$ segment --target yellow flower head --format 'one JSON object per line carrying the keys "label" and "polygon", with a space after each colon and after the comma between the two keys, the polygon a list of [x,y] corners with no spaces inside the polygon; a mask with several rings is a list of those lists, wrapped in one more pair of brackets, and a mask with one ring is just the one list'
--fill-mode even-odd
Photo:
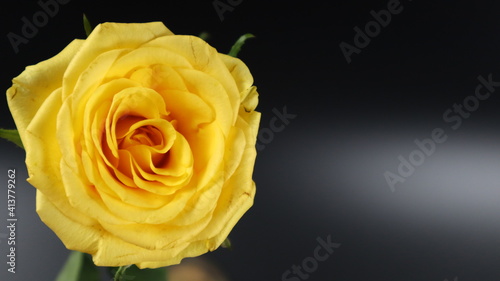
{"label": "yellow flower head", "polygon": [[255,146],[260,114],[254,110],[259,100],[249,70],[240,60],[220,53],[198,37],[175,35],[160,22],[136,24],[106,23],[97,26],[87,40],[74,40],[62,52],[50,59],[31,66],[13,80],[13,85],[7,92],[9,106],[27,153],[26,160],[30,183],[37,188],[37,211],[42,220],[58,235],[67,248],[91,254],[97,266],[118,266],[135,264],[141,268],[153,268],[179,263],[182,258],[196,256],[217,249],[236,223],[253,203],[255,188],[252,176],[256,153]]}

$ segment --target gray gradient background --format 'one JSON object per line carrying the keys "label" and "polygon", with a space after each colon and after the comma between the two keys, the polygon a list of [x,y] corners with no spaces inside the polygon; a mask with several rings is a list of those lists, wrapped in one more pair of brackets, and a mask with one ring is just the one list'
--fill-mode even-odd
{"label": "gray gradient background", "polygon": [[[8,89],[11,78],[19,74],[25,66],[53,56],[75,37],[82,38],[81,15],[85,11],[92,22],[141,22],[161,20],[176,34],[197,34],[205,30],[213,34],[209,43],[225,53],[237,37],[248,31],[258,37],[245,45],[240,57],[250,66],[260,93],[259,111],[263,113],[262,128],[268,127],[275,108],[287,107],[288,112],[297,115],[258,155],[254,176],[257,186],[256,203],[231,232],[234,251],[222,249],[206,255],[223,269],[231,280],[281,280],[284,272],[313,254],[317,237],[330,237],[341,246],[309,276],[309,280],[354,281],[360,280],[395,281],[434,281],[453,280],[500,281],[500,105],[499,90],[485,100],[456,131],[441,117],[445,111],[474,92],[478,76],[492,74],[493,80],[500,81],[500,5],[494,1],[400,1],[405,9],[399,14],[348,64],[338,46],[343,41],[352,44],[355,26],[363,27],[372,18],[370,11],[385,8],[388,1],[349,1],[348,5],[316,1],[292,4],[288,1],[262,2],[246,0],[224,15],[225,19],[221,22],[210,1],[145,1],[107,6],[108,2],[74,1],[60,7],[60,12],[15,54],[6,37],[7,32],[20,33],[22,16],[30,17],[41,8],[33,0],[4,4],[0,13],[2,36],[0,53],[2,65],[1,88]],[[1,261],[0,280],[53,280],[68,253],[57,238],[39,219],[35,211],[35,189],[25,182],[24,151],[0,140],[0,187],[3,191],[0,202],[0,233],[5,233],[7,168],[17,168],[17,188],[17,274],[6,273],[6,240],[0,240]],[[448,137],[404,183],[398,184],[392,193],[383,176],[385,170],[396,172],[399,154],[406,158],[416,147],[414,140],[428,138],[434,128],[442,128]],[[6,104],[2,98],[0,127],[13,127]]]}

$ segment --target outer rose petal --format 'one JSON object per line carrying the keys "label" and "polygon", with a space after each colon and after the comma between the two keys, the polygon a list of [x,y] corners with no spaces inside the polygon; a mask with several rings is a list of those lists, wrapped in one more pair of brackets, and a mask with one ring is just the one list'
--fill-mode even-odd
{"label": "outer rose petal", "polygon": [[[7,97],[8,105],[17,127],[23,141],[26,139],[25,134],[25,130],[35,115],[42,104],[53,91],[61,87],[63,75],[67,68],[71,60],[79,50],[84,41],[82,40],[74,40],[68,46],[55,56],[49,59],[28,67],[20,75],[13,79],[13,86],[7,90]],[[26,144],[23,144],[27,150]]]}
{"label": "outer rose petal", "polygon": [[[225,64],[227,68],[233,77],[239,90],[241,94],[251,87],[254,81],[250,72],[248,68],[240,59],[224,54],[219,54],[219,56]],[[245,99],[245,96],[241,96],[241,100]]]}
{"label": "outer rose petal", "polygon": [[220,57],[225,64],[228,69],[233,77],[237,85],[240,95],[240,99],[245,111],[249,112],[254,110],[258,103],[258,94],[255,86],[252,87],[253,82],[253,78],[248,68],[240,59],[236,58],[223,54],[219,54]]}
{"label": "outer rose petal", "polygon": [[[247,141],[240,164],[232,176],[226,181],[214,212],[213,221],[217,221],[226,222],[223,224],[209,224],[205,230],[208,236],[213,236],[212,242],[215,250],[224,240],[240,218],[252,206],[255,193],[255,183],[250,180],[253,172],[256,153],[255,144],[256,140],[255,136],[257,132],[251,128],[255,128],[255,125],[250,127],[242,118],[239,118],[236,126],[243,129]],[[251,112],[249,120],[258,124],[260,117],[260,113],[256,112]]]}

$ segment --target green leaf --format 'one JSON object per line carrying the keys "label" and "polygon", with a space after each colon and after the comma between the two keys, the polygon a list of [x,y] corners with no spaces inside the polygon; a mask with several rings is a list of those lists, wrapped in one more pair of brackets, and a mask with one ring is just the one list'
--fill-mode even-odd
{"label": "green leaf", "polygon": [[78,281],[79,274],[81,270],[81,268],[83,264],[83,253],[82,253],[75,251],[71,252],[64,266],[57,276],[56,281]]}
{"label": "green leaf", "polygon": [[228,54],[229,55],[233,57],[237,57],[238,53],[240,52],[241,48],[247,39],[256,37],[252,34],[248,33],[243,35],[235,42],[235,43],[231,48],[231,49]]}
{"label": "green leaf", "polygon": [[79,281],[99,281],[100,279],[100,274],[97,266],[93,263],[92,258],[89,254],[84,254],[83,266],[80,275]]}
{"label": "green leaf", "polygon": [[83,17],[83,24],[85,32],[87,37],[89,36],[93,29],[93,28],[85,14],[84,12]]}
{"label": "green leaf", "polygon": [[82,252],[72,251],[69,256],[65,264],[57,276],[56,281],[99,281],[99,273],[97,267],[93,263],[90,257]]}
{"label": "green leaf", "polygon": [[0,129],[0,138],[3,138],[10,141],[14,143],[20,147],[24,149],[18,130],[14,129]]}

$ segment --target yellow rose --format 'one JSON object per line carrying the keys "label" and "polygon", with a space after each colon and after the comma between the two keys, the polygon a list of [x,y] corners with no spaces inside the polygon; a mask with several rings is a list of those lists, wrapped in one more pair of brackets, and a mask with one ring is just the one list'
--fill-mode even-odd
{"label": "yellow rose", "polygon": [[37,188],[37,211],[42,220],[58,235],[67,248],[91,254],[97,266],[118,266],[135,264],[141,268],[153,268],[179,263],[182,258],[196,256],[217,249],[241,217],[253,203],[255,188],[252,176],[256,156],[255,143],[261,114],[254,110],[259,100],[249,70],[240,60],[220,53],[198,37],[175,35],[160,22],[136,24],[106,23],[97,26],[87,40],[75,40],[55,57],[26,68],[24,72],[13,80],[13,86],[7,91],[8,103],[26,150],[26,161],[30,183]]}

